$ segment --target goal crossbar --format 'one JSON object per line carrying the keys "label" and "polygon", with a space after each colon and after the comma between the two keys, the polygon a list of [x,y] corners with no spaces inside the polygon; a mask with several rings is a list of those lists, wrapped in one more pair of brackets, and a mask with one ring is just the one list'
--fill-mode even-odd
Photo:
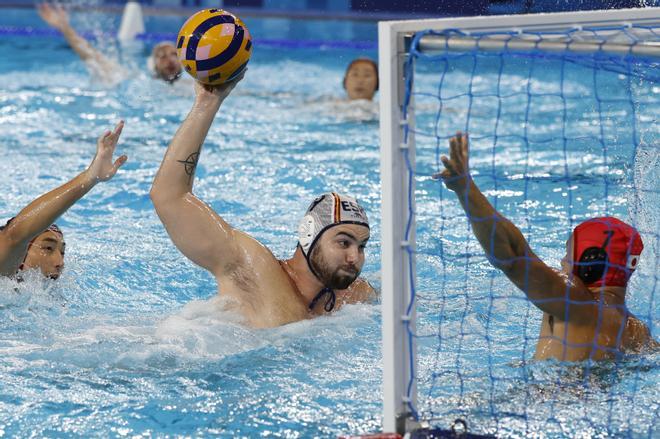
{"label": "goal crossbar", "polygon": [[600,41],[589,41],[569,39],[564,38],[557,41],[547,40],[545,36],[540,34],[525,34],[521,33],[502,36],[472,37],[436,35],[426,35],[420,39],[418,47],[421,52],[429,53],[451,51],[468,51],[472,50],[485,51],[524,51],[537,50],[549,52],[565,52],[588,53],[598,52],[625,55],[660,57],[660,43],[643,41],[639,42],[627,43]]}

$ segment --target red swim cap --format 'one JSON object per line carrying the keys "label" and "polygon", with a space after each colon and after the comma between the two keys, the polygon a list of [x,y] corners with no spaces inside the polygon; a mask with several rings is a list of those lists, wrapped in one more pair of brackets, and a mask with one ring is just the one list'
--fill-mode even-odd
{"label": "red swim cap", "polygon": [[587,286],[616,286],[625,287],[630,277],[636,268],[643,248],[641,237],[635,228],[613,217],[602,217],[588,220],[578,225],[573,232],[573,255],[574,265],[573,274],[581,278]]}

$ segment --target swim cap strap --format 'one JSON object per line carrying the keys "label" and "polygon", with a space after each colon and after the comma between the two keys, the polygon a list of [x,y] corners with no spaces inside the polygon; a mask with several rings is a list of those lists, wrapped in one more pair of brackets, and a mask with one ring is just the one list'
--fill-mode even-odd
{"label": "swim cap strap", "polygon": [[182,74],[182,71],[179,71],[177,74],[170,78],[167,78],[163,77],[163,78],[167,83],[172,84],[180,78],[181,78]]}
{"label": "swim cap strap", "polygon": [[333,289],[325,287],[326,288],[321,289],[317,295],[313,299],[308,307],[309,310],[312,311],[316,305],[319,300],[326,295],[329,294],[329,296],[324,306],[324,310],[327,312],[331,312],[334,308],[336,300],[336,295]]}
{"label": "swim cap strap", "polygon": [[299,242],[297,246],[301,249],[307,263],[308,267],[313,275],[318,279],[320,280],[320,278],[318,274],[314,268],[311,262],[309,253],[306,254],[302,248],[301,244]]}

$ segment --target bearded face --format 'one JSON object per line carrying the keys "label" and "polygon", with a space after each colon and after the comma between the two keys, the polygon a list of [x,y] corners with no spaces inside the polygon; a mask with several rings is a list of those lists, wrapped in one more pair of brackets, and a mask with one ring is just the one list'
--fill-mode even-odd
{"label": "bearded face", "polygon": [[181,72],[182,68],[177,53],[176,48],[174,45],[167,43],[161,43],[155,47],[152,54],[154,62],[154,68],[157,75],[164,80],[171,80],[177,77]]}
{"label": "bearded face", "polygon": [[326,287],[336,290],[342,290],[348,288],[358,277],[364,263],[364,249],[369,236],[369,228],[359,225],[339,225],[328,230],[323,234],[312,250],[309,258],[311,267],[319,279]]}
{"label": "bearded face", "polygon": [[341,265],[333,264],[329,262],[321,247],[317,245],[312,252],[310,259],[310,263],[319,280],[327,287],[336,290],[342,290],[348,288],[357,278],[360,272],[354,265]]}

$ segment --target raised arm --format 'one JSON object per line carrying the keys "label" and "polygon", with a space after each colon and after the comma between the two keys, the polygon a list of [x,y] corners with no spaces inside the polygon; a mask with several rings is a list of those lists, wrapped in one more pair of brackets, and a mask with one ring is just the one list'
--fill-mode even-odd
{"label": "raised arm", "polygon": [[562,320],[566,320],[566,299],[569,299],[568,318],[583,321],[589,320],[595,317],[593,298],[586,287],[579,280],[574,283],[569,282],[568,278],[549,267],[533,253],[526,240],[518,228],[506,218],[495,210],[471,178],[469,167],[469,149],[468,136],[459,132],[456,136],[450,139],[450,157],[442,156],[441,160],[445,169],[434,177],[442,179],[447,188],[455,192],[470,222],[474,234],[492,265],[501,270],[538,308]]}
{"label": "raised arm", "polygon": [[222,275],[241,257],[237,240],[240,234],[229,225],[209,206],[193,195],[192,191],[196,168],[201,152],[202,146],[215,116],[225,98],[242,78],[242,76],[233,81],[211,89],[195,83],[196,99],[190,112],[176,133],[168,148],[160,168],[154,180],[150,195],[158,215],[175,245],[189,259],[218,276]]}
{"label": "raised arm", "polygon": [[68,14],[61,5],[45,3],[42,3],[37,6],[37,10],[42,19],[52,27],[60,31],[70,46],[82,60],[91,64],[93,68],[98,70],[98,73],[105,75],[110,74],[120,69],[120,66],[105,56],[91,45],[88,41],[77,33],[70,24]]}
{"label": "raised arm", "polygon": [[23,209],[17,215],[0,233],[0,275],[13,275],[23,259],[30,241],[40,234],[77,201],[93,188],[97,183],[111,179],[128,158],[124,154],[113,162],[114,151],[124,125],[122,121],[117,124],[114,130],[105,132],[98,140],[96,155],[88,168],[70,181],[36,199]]}

